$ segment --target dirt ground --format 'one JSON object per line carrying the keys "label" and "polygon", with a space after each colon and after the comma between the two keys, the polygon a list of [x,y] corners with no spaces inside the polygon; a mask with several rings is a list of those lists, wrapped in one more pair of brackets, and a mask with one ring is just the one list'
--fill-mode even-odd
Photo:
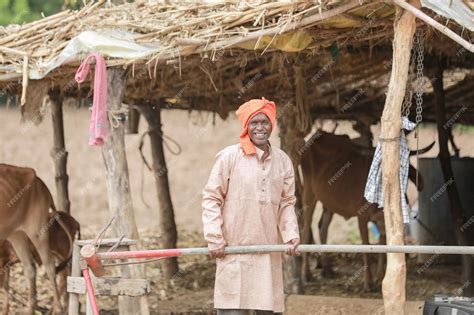
{"label": "dirt ground", "polygon": [[[182,151],[180,155],[174,155],[166,151],[171,192],[179,234],[179,247],[205,246],[201,234],[201,191],[206,181],[216,153],[224,147],[238,142],[240,125],[233,115],[225,122],[216,117],[214,126],[212,114],[180,111],[164,111],[163,116],[163,132],[180,144]],[[100,148],[87,146],[89,110],[70,107],[64,113],[66,141],[66,147],[69,153],[68,165],[71,212],[81,224],[83,235],[93,238],[108,219],[105,173]],[[362,292],[361,255],[341,254],[331,256],[336,274],[334,278],[326,279],[321,277],[320,270],[315,268],[316,259],[312,260],[314,281],[305,285],[305,296],[290,296],[287,300],[287,314],[352,314],[356,307],[358,314],[372,314],[380,302],[381,294]],[[154,314],[189,313],[209,313],[212,309],[212,291],[215,268],[214,262],[207,256],[190,256],[179,259],[181,271],[169,284],[161,280],[159,263],[147,265],[147,273],[152,285],[152,293],[148,299]],[[48,111],[41,125],[19,124],[20,112],[18,108],[0,108],[0,127],[2,131],[2,144],[0,148],[0,162],[23,166],[33,167],[55,196],[54,169],[50,153],[52,146],[52,126]],[[145,248],[157,248],[158,222],[158,208],[153,176],[143,165],[138,151],[139,135],[126,135],[126,147],[135,217]],[[436,260],[432,265],[421,265],[414,256],[408,258],[407,300],[416,301],[410,312],[416,309],[419,302],[439,292],[456,294],[463,286],[459,279],[460,266],[438,265]],[[360,243],[355,218],[345,221],[336,215],[329,229],[329,244]],[[474,143],[471,132],[456,130],[455,135],[456,141],[461,148],[461,156],[474,156]],[[26,296],[27,285],[20,266],[15,266],[12,286],[22,296]],[[40,295],[39,304],[45,306],[51,301],[43,271],[40,267],[39,284]],[[421,129],[420,146],[424,146],[436,139],[432,126]],[[104,310],[114,311],[117,302],[102,297],[98,302]],[[352,137],[357,136],[348,123],[341,123],[335,133],[349,133]],[[273,145],[279,146],[278,130],[274,130],[271,140]],[[320,204],[312,224],[315,229],[320,213]],[[415,200],[414,187],[409,187],[410,200]],[[145,155],[149,158],[149,142],[145,143]],[[323,128],[332,130],[332,123],[325,123]],[[438,149],[434,149],[426,156],[436,156]],[[140,132],[146,131],[146,124],[140,123]],[[411,136],[410,142],[412,149],[415,143]],[[341,298],[359,298],[356,300],[347,300]],[[18,310],[17,302],[13,309]]]}

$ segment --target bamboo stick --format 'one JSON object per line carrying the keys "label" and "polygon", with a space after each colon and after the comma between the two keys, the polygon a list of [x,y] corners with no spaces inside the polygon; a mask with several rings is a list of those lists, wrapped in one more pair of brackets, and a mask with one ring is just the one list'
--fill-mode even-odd
{"label": "bamboo stick", "polygon": [[429,25],[433,27],[442,33],[456,42],[469,51],[474,53],[474,44],[470,43],[454,32],[447,27],[441,24],[418,9],[414,7],[408,3],[402,0],[393,0],[394,4],[395,3],[404,9],[410,12],[423,21]]}
{"label": "bamboo stick", "polygon": [[0,52],[8,53],[13,54],[15,54],[23,56],[27,56],[28,54],[26,52],[16,49],[3,46],[0,46]]}
{"label": "bamboo stick", "polygon": [[23,67],[22,86],[21,105],[21,106],[25,105],[26,101],[26,97],[28,84],[28,65],[29,59],[28,55],[26,55],[24,56]]}

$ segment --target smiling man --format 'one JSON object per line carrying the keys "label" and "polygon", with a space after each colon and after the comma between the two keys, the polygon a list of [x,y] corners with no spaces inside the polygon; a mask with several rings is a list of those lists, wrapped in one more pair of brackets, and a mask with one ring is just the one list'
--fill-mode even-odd
{"label": "smiling man", "polygon": [[290,255],[298,255],[299,233],[297,219],[294,207],[296,200],[294,194],[295,184],[293,167],[290,158],[281,150],[271,146],[268,140],[276,122],[276,104],[263,98],[251,100],[240,106],[236,113],[242,125],[240,143],[226,148],[218,153],[206,187],[203,191],[202,214],[204,235],[212,256],[217,258],[217,265],[214,295],[214,306],[221,315],[233,315],[248,314],[249,309],[258,314],[278,314],[284,312],[282,253],[233,255],[225,255],[225,246],[277,244],[285,243],[289,245],[286,253]]}

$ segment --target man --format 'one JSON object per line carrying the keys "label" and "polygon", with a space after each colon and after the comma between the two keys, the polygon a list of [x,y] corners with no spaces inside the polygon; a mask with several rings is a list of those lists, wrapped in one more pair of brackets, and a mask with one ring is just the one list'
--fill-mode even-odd
{"label": "man", "polygon": [[281,314],[284,310],[282,259],[281,253],[259,254],[225,255],[224,246],[277,244],[283,242],[290,245],[285,252],[290,255],[299,255],[297,248],[300,241],[297,219],[294,208],[295,202],[294,190],[295,184],[293,167],[290,158],[281,150],[270,145],[268,139],[275,125],[276,113],[276,104],[263,98],[262,100],[254,99],[240,106],[236,113],[243,127],[240,137],[240,144],[229,146],[217,154],[215,163],[203,193],[203,231],[212,257],[217,257],[217,265],[214,296],[214,306],[221,315],[233,315],[248,314],[248,310],[253,310],[258,314]]}

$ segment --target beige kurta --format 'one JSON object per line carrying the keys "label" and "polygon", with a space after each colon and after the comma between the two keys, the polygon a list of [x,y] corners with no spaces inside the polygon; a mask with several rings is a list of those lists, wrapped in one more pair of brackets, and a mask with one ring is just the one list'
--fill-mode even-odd
{"label": "beige kurta", "polygon": [[[294,188],[294,172],[291,160],[281,149],[270,147],[270,154],[265,161],[261,161],[264,151],[257,149],[257,154],[245,157],[239,143],[226,148],[217,154],[215,163],[203,193],[203,222],[204,236],[211,250],[224,246],[275,244],[285,243],[300,236],[294,207],[295,203]],[[217,259],[217,265],[214,296],[214,307],[220,309],[240,309],[284,311],[282,253],[263,254],[227,255],[222,259]]]}

